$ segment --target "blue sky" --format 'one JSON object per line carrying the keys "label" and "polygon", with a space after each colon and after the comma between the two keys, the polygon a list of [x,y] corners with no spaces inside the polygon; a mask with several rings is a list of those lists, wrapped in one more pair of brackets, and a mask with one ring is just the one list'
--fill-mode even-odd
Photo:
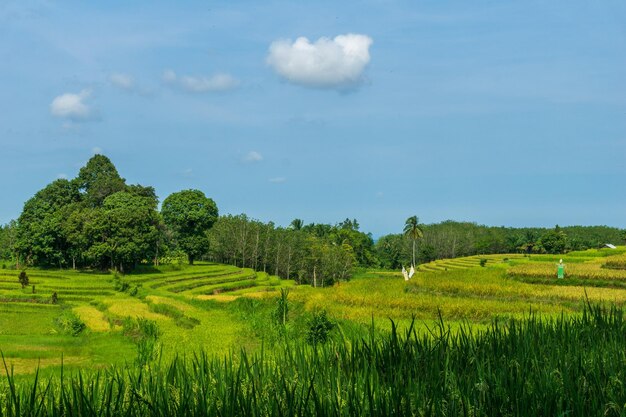
{"label": "blue sky", "polygon": [[285,225],[298,216],[306,222],[336,222],[348,217],[358,219],[363,229],[377,236],[400,231],[406,218],[415,214],[428,223],[449,219],[474,221],[490,225],[535,226],[606,224],[626,228],[626,3],[619,1],[482,1],[390,1],[138,2],[3,1],[0,5],[0,185],[1,189],[0,224],[17,217],[27,198],[57,177],[73,177],[94,151],[108,155],[128,182],[154,186],[162,200],[173,191],[197,187],[215,200],[221,213],[240,213]]}

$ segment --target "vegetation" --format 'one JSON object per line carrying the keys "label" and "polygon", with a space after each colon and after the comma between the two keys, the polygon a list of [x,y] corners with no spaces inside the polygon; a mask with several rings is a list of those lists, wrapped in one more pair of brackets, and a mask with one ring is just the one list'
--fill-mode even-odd
{"label": "vegetation", "polygon": [[[56,180],[27,201],[18,220],[0,228],[0,346],[7,377],[0,381],[0,415],[248,415],[521,415],[623,415],[626,394],[620,382],[626,374],[620,351],[626,329],[621,308],[626,301],[626,247],[598,248],[623,237],[621,230],[606,227],[498,228],[451,222],[423,226],[415,215],[407,219],[403,233],[385,236],[376,242],[351,218],[333,225],[308,223],[295,218],[287,228],[237,215],[218,215],[217,205],[199,190],[179,191],[166,198],[160,213],[153,188],[127,184],[107,158],[96,154],[73,180]],[[417,273],[406,283],[398,270],[413,260]],[[563,258],[566,278],[556,280],[556,265]]]}
{"label": "vegetation", "polygon": [[592,416],[623,415],[626,391],[622,382],[626,375],[623,359],[625,323],[623,310],[589,306],[578,316],[563,316],[547,320],[532,316],[524,320],[497,321],[480,333],[464,326],[454,332],[442,321],[423,337],[411,326],[403,333],[392,324],[391,332],[386,336],[341,341],[309,347],[296,343],[274,352],[271,357],[264,351],[250,355],[242,351],[239,357],[213,358],[202,354],[145,367],[115,368],[106,372],[84,373],[59,378],[52,376],[41,384],[38,378],[18,384],[9,370],[4,389],[0,393],[0,414],[9,416],[28,415],[81,415],[85,414],[141,416],[148,415],[178,416],[267,415],[418,415],[441,416],[533,415],[579,415]]}
{"label": "vegetation", "polygon": [[411,265],[416,265],[415,251],[415,247],[417,240],[423,238],[423,230],[419,224],[419,220],[417,216],[412,216],[406,220],[404,229],[404,233],[407,238],[411,239],[412,243],[412,261]]}
{"label": "vegetation", "polygon": [[162,215],[166,225],[170,227],[173,232],[179,248],[186,253],[190,264],[193,264],[195,258],[205,253],[208,244],[205,232],[211,228],[215,222],[218,216],[218,210],[216,205],[212,199],[208,198],[200,190],[185,190],[170,195],[164,200],[162,210]]}

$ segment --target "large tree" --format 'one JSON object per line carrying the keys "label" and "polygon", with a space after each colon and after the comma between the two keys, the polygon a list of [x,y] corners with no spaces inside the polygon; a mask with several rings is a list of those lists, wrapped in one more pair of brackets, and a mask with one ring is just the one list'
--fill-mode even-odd
{"label": "large tree", "polygon": [[120,191],[108,197],[104,200],[102,208],[97,209],[87,221],[85,228],[85,234],[90,242],[85,255],[101,267],[110,266],[122,272],[134,266],[142,260],[149,260],[153,258],[159,235],[158,223],[157,200],[155,196],[145,195],[139,195],[130,191]]}
{"label": "large tree", "polygon": [[208,246],[208,240],[206,233],[213,225],[217,219],[218,215],[218,210],[214,201],[198,190],[184,190],[172,194],[165,199],[163,203],[161,212],[166,225],[172,229],[179,248],[186,253],[190,264],[193,264],[195,258],[207,252]]}
{"label": "large tree", "polygon": [[92,207],[96,207],[101,206],[105,199],[109,196],[126,188],[125,180],[121,178],[116,168],[109,158],[103,155],[96,154],[89,160],[85,166],[80,169],[78,177],[74,181],[77,186],[82,193],[86,204]]}
{"label": "large tree", "polygon": [[67,239],[63,232],[63,224],[66,219],[66,207],[79,201],[80,196],[76,187],[69,180],[59,179],[46,186],[25,203],[23,211],[18,220],[16,248],[21,258],[27,262],[45,266],[57,266],[61,267],[66,263],[65,252],[67,248]]}
{"label": "large tree", "polygon": [[404,230],[404,235],[408,238],[412,240],[412,265],[416,264],[415,252],[416,248],[416,244],[417,240],[423,238],[424,234],[419,222],[418,216],[412,216],[407,219],[405,223]]}

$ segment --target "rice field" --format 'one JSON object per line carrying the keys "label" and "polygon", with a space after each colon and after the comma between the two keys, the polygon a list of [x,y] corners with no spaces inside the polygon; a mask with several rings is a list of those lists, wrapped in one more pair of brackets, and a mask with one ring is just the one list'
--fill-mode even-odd
{"label": "rice field", "polygon": [[566,265],[566,279],[556,280],[556,263],[559,257],[551,255],[533,255],[529,258],[516,254],[490,255],[441,260],[422,265],[410,281],[405,282],[400,271],[365,270],[356,272],[352,280],[327,288],[300,286],[265,273],[227,265],[204,263],[192,266],[166,266],[142,269],[137,273],[121,276],[115,274],[50,270],[28,270],[30,285],[22,289],[17,280],[18,271],[0,270],[0,350],[16,375],[32,374],[38,365],[44,373],[55,373],[61,363],[57,359],[64,356],[67,370],[106,368],[112,364],[134,363],[138,354],[138,337],[135,330],[140,320],[153,323],[159,334],[152,347],[166,361],[178,355],[203,352],[209,355],[226,355],[244,348],[253,353],[282,337],[272,326],[270,315],[280,288],[290,288],[289,298],[294,316],[290,337],[300,341],[308,318],[313,312],[326,311],[344,335],[366,335],[373,321],[377,332],[387,334],[392,328],[391,319],[401,332],[411,326],[420,335],[425,335],[442,319],[455,331],[466,326],[479,330],[488,328],[494,320],[524,319],[532,314],[545,319],[557,318],[564,313],[573,317],[581,314],[586,302],[622,304],[626,301],[626,270],[608,267],[623,259],[624,247],[613,252],[602,250],[571,253],[562,256]]}
{"label": "rice field", "polygon": [[[234,312],[206,302],[200,307],[193,305],[204,297],[236,293],[244,289],[250,294],[265,294],[294,284],[290,281],[282,281],[267,274],[225,265],[211,264],[200,264],[196,266],[151,268],[136,274],[118,276],[114,274],[68,271],[28,269],[29,285],[22,289],[17,279],[18,271],[0,270],[0,350],[9,366],[13,366],[16,374],[33,373],[38,365],[42,370],[59,368],[62,355],[67,369],[103,367],[116,363],[132,362],[137,354],[135,342],[125,334],[124,323],[130,318],[151,320],[158,326],[160,333],[158,348],[165,357],[172,357],[182,352],[203,350],[209,353],[225,353],[236,347],[243,346],[254,348],[259,342],[247,340],[244,326]],[[53,303],[53,293],[58,298]]]}
{"label": "rice field", "polygon": [[38,374],[28,380],[18,382],[10,371],[0,387],[0,416],[59,416],[63,415],[136,416],[362,416],[621,416],[626,412],[626,367],[623,360],[626,329],[623,310],[588,305],[579,316],[563,315],[553,319],[530,317],[524,320],[497,321],[478,333],[465,325],[455,332],[442,321],[426,335],[420,335],[412,325],[404,332],[393,326],[389,333],[377,338],[373,330],[368,337],[351,340],[341,339],[313,347],[298,343],[288,343],[272,353],[263,350],[250,354],[244,351],[238,356],[217,357],[200,354],[186,358],[180,357],[144,367],[114,367],[104,372],[92,371],[41,378]]}

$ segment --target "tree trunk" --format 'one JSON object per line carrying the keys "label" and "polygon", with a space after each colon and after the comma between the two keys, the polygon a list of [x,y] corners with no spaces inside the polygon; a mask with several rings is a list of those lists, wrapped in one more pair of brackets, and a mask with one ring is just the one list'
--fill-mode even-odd
{"label": "tree trunk", "polygon": [[416,239],[413,239],[413,243],[412,254],[413,261],[412,265],[415,266],[415,249]]}
{"label": "tree trunk", "polygon": [[313,274],[313,283],[314,285],[312,286],[316,287],[317,282],[316,277],[316,265],[314,265]]}

